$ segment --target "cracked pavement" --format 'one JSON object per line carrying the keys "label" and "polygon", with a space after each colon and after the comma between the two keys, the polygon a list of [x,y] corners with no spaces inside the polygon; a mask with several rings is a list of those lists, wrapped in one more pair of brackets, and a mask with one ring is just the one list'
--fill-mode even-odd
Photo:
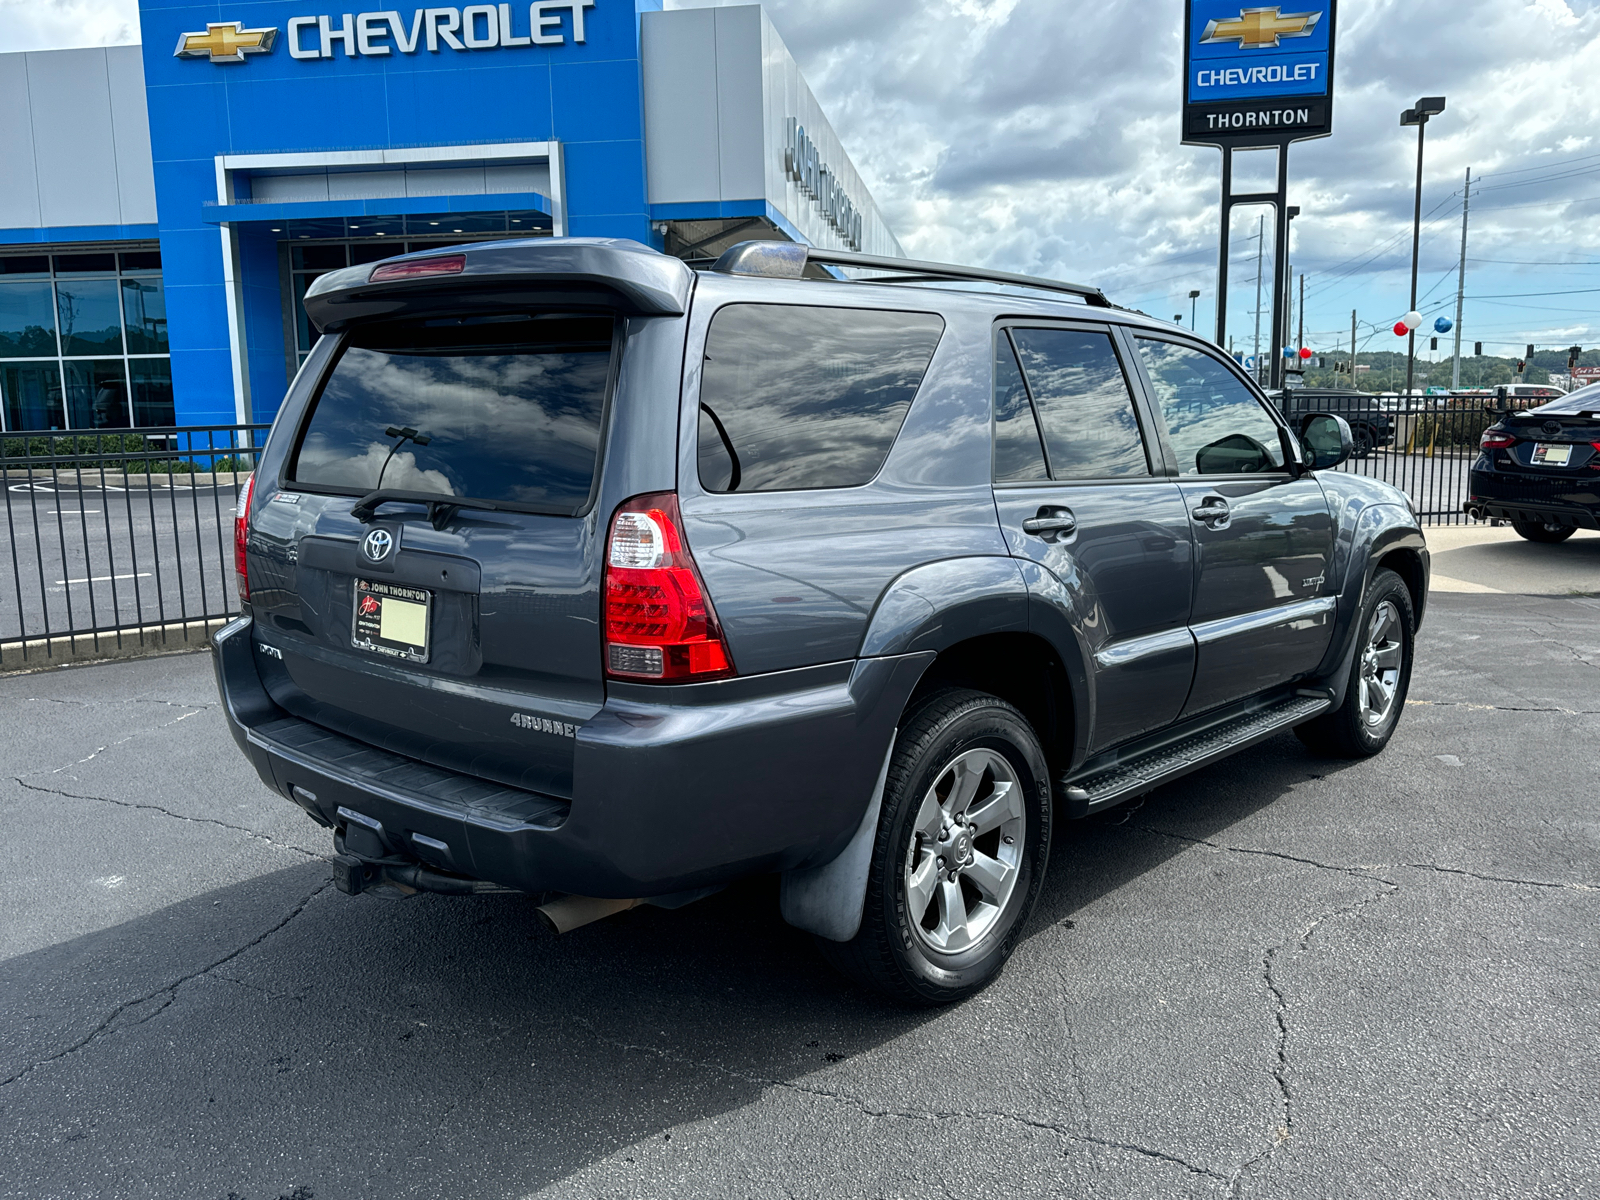
{"label": "cracked pavement", "polygon": [[1317,760],[1287,734],[1094,820],[1062,826],[1038,913],[1001,981],[971,1002],[934,1014],[893,1009],[843,983],[777,914],[774,881],[756,879],[677,912],[641,908],[556,940],[540,930],[524,897],[350,899],[329,887],[327,835],[257,781],[225,732],[205,655],[176,656],[0,679],[0,808],[7,901],[0,927],[0,1197],[173,1197],[321,1200],[349,1197],[1128,1196],[1573,1196],[1598,1189],[1600,865],[1592,748],[1600,728],[1600,601],[1461,594],[1433,598],[1406,718],[1387,752],[1363,764]]}

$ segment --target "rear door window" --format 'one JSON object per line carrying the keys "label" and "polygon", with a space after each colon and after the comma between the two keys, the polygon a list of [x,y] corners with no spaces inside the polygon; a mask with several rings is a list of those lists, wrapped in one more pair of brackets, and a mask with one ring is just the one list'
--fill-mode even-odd
{"label": "rear door window", "polygon": [[707,336],[699,407],[698,460],[701,485],[711,492],[747,492],[851,487],[868,483],[883,466],[944,329],[943,319],[934,314],[824,307],[734,304],[717,311]]}
{"label": "rear door window", "polygon": [[1108,331],[1058,328],[1014,328],[1010,331],[1043,433],[1050,475],[1054,480],[1103,479],[1150,476],[1151,471],[1127,379]]}
{"label": "rear door window", "polygon": [[593,485],[612,359],[614,322],[610,317],[497,314],[381,323],[354,329],[348,336],[309,415],[288,479],[294,483],[337,492],[364,493],[379,488],[507,502],[534,511],[571,515],[587,506]]}

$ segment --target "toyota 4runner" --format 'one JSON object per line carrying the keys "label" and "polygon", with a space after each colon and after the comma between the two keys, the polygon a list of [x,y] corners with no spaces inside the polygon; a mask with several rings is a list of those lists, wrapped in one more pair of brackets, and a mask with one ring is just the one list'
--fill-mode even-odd
{"label": "toyota 4runner", "polygon": [[646,901],[671,908],[752,873],[781,873],[781,912],[854,977],[912,1004],[958,1000],[993,979],[1021,937],[1045,875],[1054,821],[1098,812],[1291,727],[1316,751],[1357,757],[1382,750],[1402,713],[1430,567],[1425,540],[1403,494],[1373,479],[1329,471],[1351,453],[1350,429],[1337,414],[1307,414],[1292,428],[1229,358],[1198,337],[1113,306],[1092,287],[768,242],[743,243],[704,271],[623,240],[537,239],[426,252],[322,275],[304,301],[322,336],[295,380],[237,509],[236,566],[244,613],[215,637],[216,671],[233,735],[266,782],[333,831],[338,884],[344,892],[537,892],[558,928]]}

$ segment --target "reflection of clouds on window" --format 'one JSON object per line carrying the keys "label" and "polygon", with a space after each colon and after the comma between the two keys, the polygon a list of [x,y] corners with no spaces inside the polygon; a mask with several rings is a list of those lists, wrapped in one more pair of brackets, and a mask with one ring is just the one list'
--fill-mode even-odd
{"label": "reflection of clouds on window", "polygon": [[868,482],[881,468],[924,374],[943,329],[942,319],[930,314],[747,304],[728,306],[717,313],[707,340],[699,440],[701,481],[712,490],[728,490],[734,471],[724,433],[738,457],[739,492],[855,486]]}
{"label": "reflection of clouds on window", "polygon": [[1138,342],[1182,474],[1201,474],[1196,457],[1207,447],[1241,433],[1262,447],[1274,469],[1284,465],[1277,426],[1252,393],[1223,363],[1200,351],[1173,343],[1140,338]]}
{"label": "reflection of clouds on window", "polygon": [[1057,479],[1111,478],[1150,473],[1129,389],[1108,333],[1071,330],[1018,328],[1012,331],[1044,430],[1052,476]]}
{"label": "reflection of clouds on window", "polygon": [[418,469],[415,453],[398,451],[384,468],[392,445],[371,441],[354,453],[348,448],[334,449],[325,435],[317,434],[307,438],[299,457],[300,479],[313,478],[321,484],[371,489],[377,486],[380,474],[386,487],[405,490],[435,492],[447,495],[457,494],[449,478],[442,471]]}
{"label": "reflection of clouds on window", "polygon": [[[355,334],[337,362],[312,415],[295,470],[299,482],[357,488],[375,486],[381,469],[383,487],[538,504],[581,506],[589,495],[600,437],[600,419],[610,364],[611,321],[604,318],[576,318],[553,321],[518,319],[510,324],[461,322],[441,329],[419,323],[379,326]],[[389,426],[412,427],[427,437],[427,445],[403,443],[384,471],[383,462],[396,444],[382,433]]]}

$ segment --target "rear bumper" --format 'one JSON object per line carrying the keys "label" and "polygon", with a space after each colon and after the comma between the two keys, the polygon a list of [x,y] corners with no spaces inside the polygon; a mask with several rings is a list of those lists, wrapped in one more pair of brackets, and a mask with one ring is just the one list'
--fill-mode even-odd
{"label": "rear bumper", "polygon": [[1586,506],[1575,503],[1548,500],[1528,501],[1517,499],[1500,499],[1479,495],[1475,495],[1462,504],[1462,511],[1476,520],[1504,520],[1552,523],[1584,529],[1600,529],[1600,506]]}
{"label": "rear bumper", "polygon": [[370,829],[390,856],[527,891],[558,891],[618,899],[657,896],[720,883],[748,874],[814,865],[836,856],[860,823],[903,707],[932,653],[875,658],[747,678],[677,687],[613,686],[604,709],[578,731],[572,798],[545,796],[439,768],[349,739],[287,714],[267,694],[256,669],[249,616],[221,629],[214,640],[214,666],[231,733],[265,782],[327,826]]}

